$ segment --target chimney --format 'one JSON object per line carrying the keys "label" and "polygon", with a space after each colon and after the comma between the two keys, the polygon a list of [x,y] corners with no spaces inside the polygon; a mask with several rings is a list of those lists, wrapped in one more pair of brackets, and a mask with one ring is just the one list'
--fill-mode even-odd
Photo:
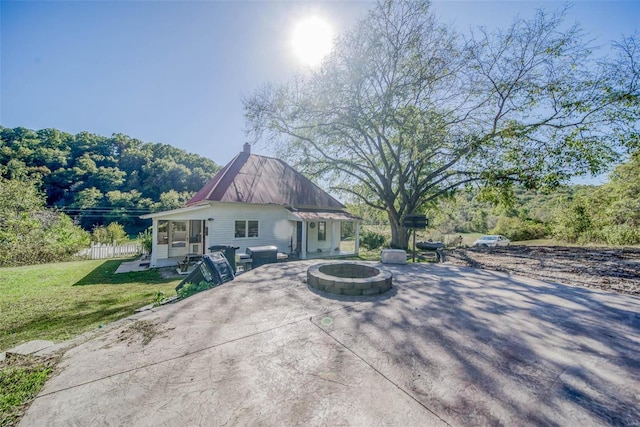
{"label": "chimney", "polygon": [[249,143],[245,143],[243,146],[243,152],[247,154],[251,154],[251,145]]}

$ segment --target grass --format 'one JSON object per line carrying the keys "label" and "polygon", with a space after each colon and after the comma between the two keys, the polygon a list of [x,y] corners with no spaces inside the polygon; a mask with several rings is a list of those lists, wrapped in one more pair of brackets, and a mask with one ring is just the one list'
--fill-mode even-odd
{"label": "grass", "polygon": [[21,416],[42,387],[52,372],[58,359],[52,358],[45,359],[26,356],[13,356],[0,363],[0,426],[14,426],[18,424]]}
{"label": "grass", "polygon": [[4,350],[27,341],[37,339],[50,340],[56,342],[62,341],[132,314],[135,309],[153,302],[157,292],[164,292],[168,295],[175,294],[175,287],[181,279],[163,279],[158,270],[117,274],[113,274],[123,260],[92,260],[18,267],[0,268],[0,315],[3,320],[0,324],[0,350]]}

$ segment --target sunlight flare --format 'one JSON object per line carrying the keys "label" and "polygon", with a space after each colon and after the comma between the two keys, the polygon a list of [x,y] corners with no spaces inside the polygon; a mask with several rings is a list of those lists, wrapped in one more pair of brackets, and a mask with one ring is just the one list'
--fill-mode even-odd
{"label": "sunlight flare", "polygon": [[305,65],[312,67],[317,67],[331,50],[333,43],[333,30],[326,20],[317,16],[310,16],[299,21],[294,27],[291,40],[293,52],[299,60]]}

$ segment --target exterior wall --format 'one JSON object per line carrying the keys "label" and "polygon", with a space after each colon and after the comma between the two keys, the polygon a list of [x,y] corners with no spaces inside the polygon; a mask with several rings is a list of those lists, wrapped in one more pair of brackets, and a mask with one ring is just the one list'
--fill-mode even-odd
{"label": "exterior wall", "polygon": [[[240,247],[236,253],[244,253],[247,247],[271,245],[276,246],[279,252],[290,253],[296,248],[296,228],[297,222],[293,220],[290,212],[283,207],[274,205],[264,205],[237,203],[212,202],[210,205],[191,210],[178,210],[177,212],[161,213],[153,217],[153,247],[151,259],[151,267],[157,266],[157,260],[169,258],[168,245],[158,244],[157,228],[159,220],[179,221],[196,220],[205,220],[206,233],[204,239],[204,253],[209,252],[208,247],[215,245],[228,245]],[[308,253],[317,253],[320,248],[324,254],[332,254],[334,248],[339,246],[340,238],[340,221],[326,221],[326,241],[318,241],[318,221],[303,221],[302,232],[302,249],[305,249],[305,238],[309,239],[306,248]],[[235,238],[235,220],[251,221],[258,220],[258,237]],[[309,227],[309,222],[315,222],[315,228]],[[356,236],[358,233],[358,224],[356,224]],[[300,254],[305,259],[307,254]]]}
{"label": "exterior wall", "polygon": [[[279,252],[289,253],[291,250],[290,246],[292,238],[295,246],[295,223],[288,220],[289,212],[283,207],[272,205],[262,205],[231,203],[213,203],[211,213],[214,220],[209,222],[209,232],[206,242],[206,248],[217,244],[239,246],[237,253],[244,253],[247,247],[271,245],[277,246]],[[258,220],[258,237],[235,238],[235,224],[235,220]]]}
{"label": "exterior wall", "polygon": [[[332,248],[332,237],[334,229],[333,225],[336,221],[324,221],[326,224],[326,241],[319,241],[318,238],[319,222],[323,221],[307,221],[308,248],[308,252],[320,252],[319,249],[324,253],[332,251],[338,244],[334,244]],[[315,223],[315,227],[311,228],[310,223]],[[337,240],[339,244],[339,237]]]}

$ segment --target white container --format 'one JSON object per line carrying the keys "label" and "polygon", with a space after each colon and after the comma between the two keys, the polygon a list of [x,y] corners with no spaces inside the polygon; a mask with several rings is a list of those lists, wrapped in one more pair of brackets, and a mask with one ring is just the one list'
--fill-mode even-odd
{"label": "white container", "polygon": [[387,264],[406,264],[406,251],[399,249],[383,249],[381,255],[381,262]]}

